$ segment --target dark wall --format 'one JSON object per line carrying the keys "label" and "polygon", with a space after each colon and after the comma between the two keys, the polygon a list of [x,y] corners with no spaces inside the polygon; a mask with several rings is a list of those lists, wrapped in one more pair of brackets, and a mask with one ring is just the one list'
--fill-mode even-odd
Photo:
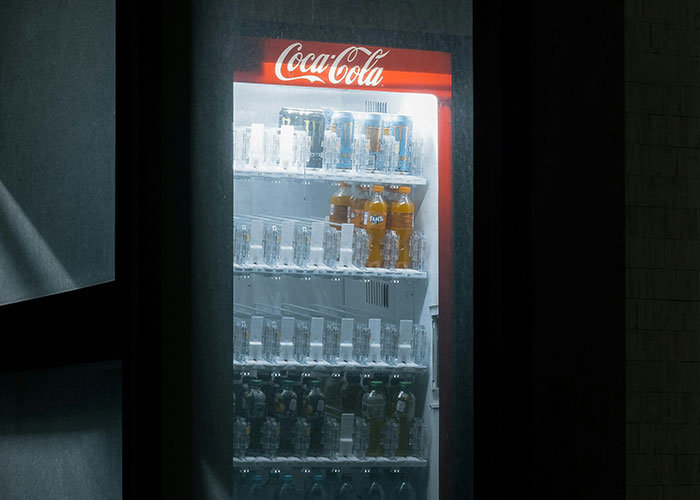
{"label": "dark wall", "polygon": [[68,498],[78,500],[116,500],[122,498],[122,482],[121,364],[117,362],[100,363],[66,366],[47,369],[0,374],[0,488],[3,498],[9,500],[44,500],[50,498]]}
{"label": "dark wall", "polygon": [[0,153],[0,304],[103,282],[114,278],[115,246],[115,3],[111,2],[27,0],[1,2],[0,11]]}
{"label": "dark wall", "polygon": [[662,498],[671,500],[700,497],[700,376],[700,223],[700,74],[697,63],[700,44],[700,6],[697,2],[651,0],[643,3],[626,0],[625,21],[626,162],[625,175],[626,235],[625,262],[626,279],[627,405],[626,427],[627,477],[628,498]]}

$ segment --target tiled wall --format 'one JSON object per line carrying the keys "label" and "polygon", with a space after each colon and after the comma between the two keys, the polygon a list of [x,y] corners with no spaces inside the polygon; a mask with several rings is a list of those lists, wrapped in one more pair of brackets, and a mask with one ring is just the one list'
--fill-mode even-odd
{"label": "tiled wall", "polygon": [[629,500],[656,499],[700,499],[700,38],[700,3],[696,0],[625,0],[626,226],[626,304],[627,402],[626,406],[627,496]]}

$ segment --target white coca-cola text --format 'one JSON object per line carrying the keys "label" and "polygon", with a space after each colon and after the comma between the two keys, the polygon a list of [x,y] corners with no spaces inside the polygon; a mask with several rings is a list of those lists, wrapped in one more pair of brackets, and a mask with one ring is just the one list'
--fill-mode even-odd
{"label": "white coca-cola text", "polygon": [[[280,54],[275,65],[275,75],[280,81],[306,80],[313,83],[317,82],[324,83],[352,85],[356,82],[361,86],[376,87],[382,80],[383,67],[377,67],[378,61],[385,57],[390,51],[377,48],[374,52],[364,47],[351,46],[346,48],[337,55],[309,53],[305,55],[302,51],[302,43],[294,42],[285,48]],[[368,56],[363,65],[358,65],[350,66],[357,58],[360,53]],[[319,76],[327,71],[328,82]],[[296,71],[303,74],[296,76],[292,76]]]}

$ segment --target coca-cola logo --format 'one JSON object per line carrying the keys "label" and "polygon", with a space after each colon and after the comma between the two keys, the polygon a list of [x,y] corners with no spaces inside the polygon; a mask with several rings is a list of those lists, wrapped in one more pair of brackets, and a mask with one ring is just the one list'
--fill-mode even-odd
{"label": "coca-cola logo", "polygon": [[[302,43],[294,42],[285,48],[280,54],[275,65],[275,76],[282,81],[306,80],[312,83],[324,83],[352,85],[356,82],[360,86],[376,87],[382,80],[383,67],[378,67],[377,63],[388,54],[390,50],[377,49],[373,51],[365,47],[351,46],[346,48],[338,54],[315,54],[311,52],[304,55]],[[361,66],[360,63],[362,58],[361,54],[367,57]],[[327,80],[318,75],[326,76]],[[353,64],[357,59],[357,64]]]}

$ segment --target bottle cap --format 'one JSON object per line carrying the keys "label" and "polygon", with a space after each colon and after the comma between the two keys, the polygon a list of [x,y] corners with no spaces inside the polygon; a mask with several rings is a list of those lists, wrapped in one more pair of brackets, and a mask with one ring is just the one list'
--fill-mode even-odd
{"label": "bottle cap", "polygon": [[375,388],[381,387],[383,384],[383,382],[378,380],[374,380],[370,382],[370,387]]}
{"label": "bottle cap", "polygon": [[309,385],[313,387],[321,386],[320,385],[320,380],[316,379],[313,379],[309,381]]}
{"label": "bottle cap", "polygon": [[410,193],[411,189],[409,186],[402,186],[399,188],[399,192],[402,193]]}
{"label": "bottle cap", "polygon": [[321,474],[316,474],[313,476],[313,480],[317,482],[320,482],[324,480],[324,476]]}
{"label": "bottle cap", "polygon": [[372,190],[374,192],[383,192],[384,190],[384,189],[383,185],[373,185]]}
{"label": "bottle cap", "polygon": [[288,483],[288,482],[292,482],[293,476],[290,474],[285,474],[282,479],[284,483],[285,482]]}
{"label": "bottle cap", "polygon": [[289,386],[289,387],[293,386],[294,382],[295,381],[288,379],[286,379],[282,381],[282,384],[285,386]]}
{"label": "bottle cap", "polygon": [[262,384],[262,380],[258,379],[254,379],[250,381],[251,385],[257,386]]}
{"label": "bottle cap", "polygon": [[412,382],[410,381],[400,381],[398,385],[401,389],[409,388],[412,384]]}

